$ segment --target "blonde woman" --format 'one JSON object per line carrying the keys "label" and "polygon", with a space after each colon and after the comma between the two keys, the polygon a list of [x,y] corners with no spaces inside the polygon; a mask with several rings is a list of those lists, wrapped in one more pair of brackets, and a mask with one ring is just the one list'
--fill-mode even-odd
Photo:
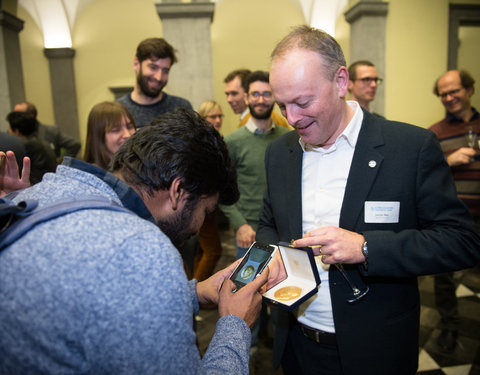
{"label": "blonde woman", "polygon": [[[218,227],[216,220],[216,211],[205,217],[204,223],[201,228],[199,234],[198,244],[194,261],[193,270],[193,277],[199,281],[201,281],[213,274],[216,264],[222,253],[222,249]],[[203,102],[199,107],[198,113],[209,122],[218,132],[222,124],[223,114],[220,105],[212,100]]]}
{"label": "blonde woman", "polygon": [[199,114],[209,122],[210,122],[217,131],[219,131],[222,125],[223,119],[223,113],[221,108],[219,104],[212,100],[204,102],[200,104],[198,111]]}

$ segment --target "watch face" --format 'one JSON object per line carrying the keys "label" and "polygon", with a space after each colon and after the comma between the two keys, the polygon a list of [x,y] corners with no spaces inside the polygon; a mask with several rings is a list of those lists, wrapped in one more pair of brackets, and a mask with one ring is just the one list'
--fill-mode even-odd
{"label": "watch face", "polygon": [[362,253],[365,257],[366,259],[368,256],[368,249],[367,242],[365,241],[362,246]]}

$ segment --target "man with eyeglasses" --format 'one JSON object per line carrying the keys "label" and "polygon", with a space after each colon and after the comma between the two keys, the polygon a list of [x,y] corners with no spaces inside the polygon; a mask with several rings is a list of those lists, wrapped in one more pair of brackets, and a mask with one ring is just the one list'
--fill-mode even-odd
{"label": "man with eyeglasses", "polygon": [[263,192],[265,188],[264,156],[267,145],[272,141],[289,130],[279,127],[271,117],[275,102],[269,82],[269,72],[255,71],[246,78],[247,98],[247,104],[251,115],[245,126],[240,128],[225,138],[232,161],[236,168],[240,194],[240,198],[237,204],[222,208],[234,228],[236,235],[237,258],[242,257],[255,238],[255,234],[258,223],[259,211],[262,205]]}
{"label": "man with eyeglasses", "polygon": [[[262,71],[254,71],[246,78],[247,102],[251,116],[246,124],[225,138],[229,151],[230,156],[237,172],[237,178],[240,194],[239,202],[231,206],[220,206],[229,220],[235,232],[236,254],[238,258],[242,257],[254,241],[259,219],[259,213],[263,203],[263,195],[266,185],[264,161],[265,151],[269,143],[290,131],[278,125],[271,116],[275,102],[269,82],[269,73]],[[252,332],[252,346],[256,346],[258,332]]]}
{"label": "man with eyeglasses", "polygon": [[[378,77],[378,74],[374,64],[366,60],[361,60],[353,63],[348,67],[349,79],[348,86],[347,88],[350,95],[350,100],[356,101],[364,108],[368,111],[370,111],[370,104],[375,98],[377,87],[382,81],[382,79]],[[374,114],[383,117],[383,116],[373,113]]]}
{"label": "man with eyeglasses", "polygon": [[[251,74],[251,71],[247,69],[238,69],[229,73],[224,79],[225,87],[225,94],[227,98],[227,101],[235,114],[240,114],[240,120],[238,127],[245,125],[249,120],[251,116],[249,110],[247,97],[248,87],[246,81],[247,77]],[[278,125],[290,129],[291,128],[286,119],[279,113],[273,111],[271,115],[272,119]]]}
{"label": "man with eyeglasses", "polygon": [[[470,99],[474,92],[474,80],[467,71],[460,70],[451,70],[442,75],[434,84],[433,93],[439,97],[446,110],[445,118],[429,127],[438,137],[447,162],[451,168],[456,185],[458,195],[467,206],[475,220],[478,232],[480,233],[480,169],[479,146],[476,141],[480,132],[480,118],[479,113],[471,104]],[[458,305],[456,297],[456,284],[453,273],[435,274],[435,297],[436,305],[441,317],[441,333],[437,340],[438,347],[444,352],[449,353],[454,351],[459,329],[459,320]],[[470,136],[472,143],[468,145]]]}

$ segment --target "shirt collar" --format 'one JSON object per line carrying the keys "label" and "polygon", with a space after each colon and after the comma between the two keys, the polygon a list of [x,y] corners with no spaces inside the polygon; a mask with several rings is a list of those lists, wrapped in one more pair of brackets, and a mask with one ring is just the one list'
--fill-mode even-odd
{"label": "shirt collar", "polygon": [[240,118],[241,121],[249,112],[249,109],[248,107],[241,113]]}
{"label": "shirt collar", "polygon": [[329,153],[336,150],[336,145],[339,141],[339,140],[343,139],[351,146],[349,147],[355,148],[363,119],[364,115],[361,107],[358,102],[354,101],[345,101],[350,108],[354,110],[354,115],[342,133],[338,137],[335,141],[334,145],[328,148],[317,147],[304,143],[300,137],[299,142],[301,147],[304,152],[314,151],[315,152]]}
{"label": "shirt collar", "polygon": [[107,171],[101,168],[83,161],[66,156],[63,159],[62,165],[77,169],[95,176],[102,180],[114,190],[125,208],[129,209],[140,217],[153,223],[157,223],[138,194],[126,183]]}
{"label": "shirt collar", "polygon": [[[455,115],[448,112],[446,114],[446,118],[447,122],[464,122],[463,119],[456,117]],[[472,108],[472,112],[473,112],[472,116],[469,120],[468,122],[474,121],[480,117],[479,113],[473,106]]]}
{"label": "shirt collar", "polygon": [[245,125],[248,130],[252,133],[256,135],[261,134],[270,134],[273,130],[275,127],[275,125],[272,121],[272,127],[266,131],[264,132],[258,128],[255,124],[252,119],[252,117],[251,116]]}

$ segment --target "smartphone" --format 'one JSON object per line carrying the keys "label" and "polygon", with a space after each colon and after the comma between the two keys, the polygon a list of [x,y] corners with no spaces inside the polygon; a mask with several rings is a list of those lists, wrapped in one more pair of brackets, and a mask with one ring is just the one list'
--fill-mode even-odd
{"label": "smartphone", "polygon": [[249,283],[258,275],[263,271],[275,254],[277,248],[275,246],[263,244],[256,242],[254,242],[247,251],[245,255],[235,269],[229,278],[237,285],[237,290]]}

